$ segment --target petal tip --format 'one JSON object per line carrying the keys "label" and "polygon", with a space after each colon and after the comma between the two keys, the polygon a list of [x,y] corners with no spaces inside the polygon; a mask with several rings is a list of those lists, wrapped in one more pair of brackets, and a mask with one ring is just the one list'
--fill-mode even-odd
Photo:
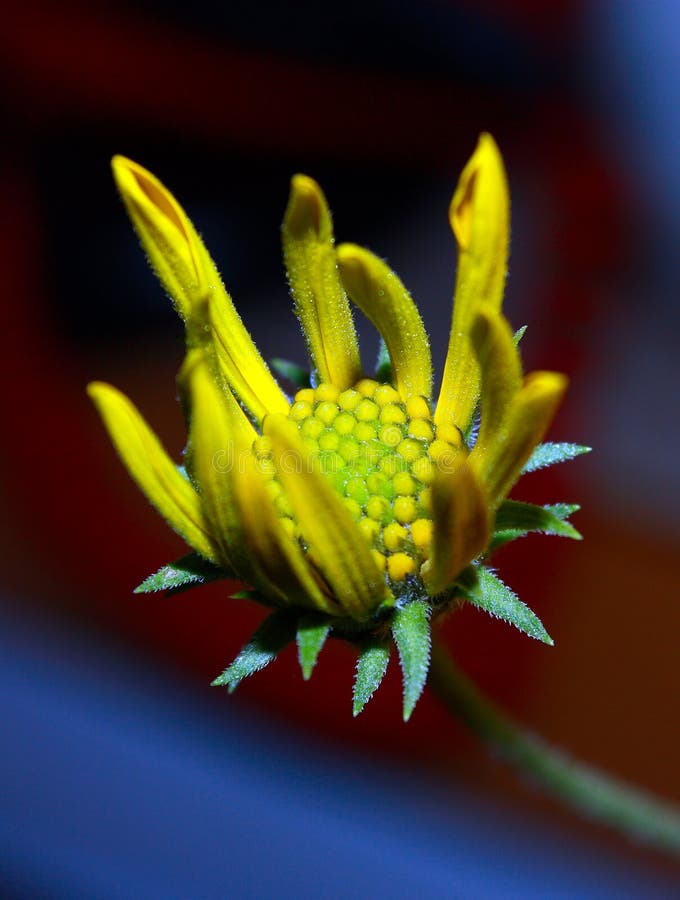
{"label": "petal tip", "polygon": [[325,198],[319,185],[312,177],[302,174],[295,174],[291,180],[290,197],[284,220],[284,226],[294,235],[301,235],[312,229],[319,236],[323,230],[327,214],[327,208]]}
{"label": "petal tip", "polygon": [[291,179],[291,190],[297,193],[317,195],[320,191],[320,187],[314,178],[303,173],[295,173]]}
{"label": "petal tip", "polygon": [[114,180],[118,188],[121,193],[128,193],[138,185],[138,180],[137,176],[140,174],[148,175],[144,169],[128,157],[116,153],[111,160],[111,169]]}
{"label": "petal tip", "polygon": [[371,274],[364,251],[357,245],[346,243],[336,248],[336,260],[341,280],[345,289],[356,303],[359,297],[371,292]]}
{"label": "petal tip", "polygon": [[479,150],[483,150],[494,153],[500,159],[501,157],[500,150],[496,141],[491,133],[487,131],[483,131],[479,134],[477,149]]}
{"label": "petal tip", "polygon": [[568,387],[569,383],[569,379],[565,374],[557,372],[540,370],[529,373],[525,378],[524,388],[535,394],[544,395],[551,395],[561,399]]}
{"label": "petal tip", "polygon": [[135,165],[131,159],[121,154],[115,154],[111,159],[111,167],[114,173],[122,169],[130,169]]}
{"label": "petal tip", "polygon": [[107,396],[116,395],[120,393],[117,389],[107,382],[99,381],[92,381],[86,385],[86,391],[90,399],[98,406]]}

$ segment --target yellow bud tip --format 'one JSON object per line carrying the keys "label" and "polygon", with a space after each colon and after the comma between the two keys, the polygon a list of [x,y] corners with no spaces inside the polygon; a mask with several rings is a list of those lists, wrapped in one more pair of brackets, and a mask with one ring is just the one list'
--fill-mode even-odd
{"label": "yellow bud tip", "polygon": [[431,520],[427,519],[418,519],[411,524],[411,534],[414,545],[420,549],[428,548],[432,542],[433,536],[433,524]]}
{"label": "yellow bud tip", "polygon": [[401,581],[416,570],[416,564],[412,558],[405,553],[398,552],[391,555],[387,561],[388,575],[392,581]]}
{"label": "yellow bud tip", "polygon": [[376,565],[378,569],[381,573],[384,573],[386,568],[386,558],[383,554],[376,550],[372,548],[371,554]]}
{"label": "yellow bud tip", "polygon": [[316,181],[310,177],[302,174],[295,174],[291,180],[291,188],[289,200],[284,219],[284,226],[294,237],[301,237],[310,230],[314,231],[318,237],[322,237],[321,233],[328,219],[327,205],[322,190]]}
{"label": "yellow bud tip", "polygon": [[400,550],[408,538],[408,532],[403,526],[395,522],[387,525],[383,531],[383,540],[385,548],[389,551],[394,552]]}
{"label": "yellow bud tip", "polygon": [[315,391],[311,388],[306,388],[298,391],[295,395],[294,400],[297,402],[305,402],[311,404],[315,401]]}
{"label": "yellow bud tip", "polygon": [[406,405],[407,412],[410,418],[415,419],[428,419],[430,416],[430,412],[429,405],[425,397],[415,395],[408,398]]}
{"label": "yellow bud tip", "polygon": [[370,399],[374,396],[379,386],[378,382],[372,379],[364,378],[359,381],[355,386],[355,390],[359,392],[363,396]]}

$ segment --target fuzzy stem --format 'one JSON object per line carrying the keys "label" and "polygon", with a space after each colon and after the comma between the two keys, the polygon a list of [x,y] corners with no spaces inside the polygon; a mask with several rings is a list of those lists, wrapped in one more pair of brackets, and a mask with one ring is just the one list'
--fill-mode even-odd
{"label": "fuzzy stem", "polygon": [[455,664],[442,644],[434,641],[430,685],[443,704],[495,753],[553,796],[593,820],[606,825],[629,837],[680,857],[680,811],[648,794],[570,758],[560,750],[551,746],[533,734],[524,730],[505,715],[477,689]]}

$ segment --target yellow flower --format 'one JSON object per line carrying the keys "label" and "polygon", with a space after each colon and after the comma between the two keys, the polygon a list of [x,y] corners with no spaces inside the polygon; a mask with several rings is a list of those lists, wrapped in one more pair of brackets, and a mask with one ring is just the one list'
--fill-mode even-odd
{"label": "yellow flower", "polygon": [[[335,246],[330,211],[318,183],[304,175],[294,176],[283,226],[283,250],[293,302],[308,346],[313,377],[291,398],[283,392],[249,336],[206,248],[178,202],[151,173],[124,157],[113,158],[113,175],[150,262],[186,324],[187,352],[179,379],[189,432],[183,468],[172,461],[133,404],[113,386],[98,382],[88,387],[125,466],[154,506],[199,556],[163,570],[140,589],[175,587],[217,576],[236,576],[252,587],[250,595],[280,611],[274,622],[283,643],[297,632],[304,672],[307,677],[328,631],[353,640],[372,638],[361,659],[374,659],[386,621],[391,622],[407,680],[409,642],[457,595],[485,606],[483,556],[510,531],[551,530],[523,524],[506,509],[502,530],[497,527],[502,503],[545,433],[567,386],[563,375],[539,371],[524,378],[516,340],[500,311],[508,256],[509,195],[501,156],[491,136],[483,134],[461,177],[451,202],[450,219],[459,257],[449,348],[439,396],[432,395],[432,366],[426,330],[412,298],[395,273],[370,251],[351,243]],[[386,351],[375,379],[364,375],[349,300],[379,329]],[[243,653],[222,679],[233,687],[249,670]],[[366,702],[373,688],[355,686],[355,711]],[[544,513],[568,529],[565,509]],[[508,612],[488,608],[531,632]]]}

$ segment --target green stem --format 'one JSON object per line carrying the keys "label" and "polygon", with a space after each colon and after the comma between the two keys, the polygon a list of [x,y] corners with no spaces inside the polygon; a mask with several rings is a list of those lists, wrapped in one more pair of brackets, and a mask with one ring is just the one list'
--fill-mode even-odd
{"label": "green stem", "polygon": [[443,646],[435,641],[429,683],[444,705],[494,752],[552,795],[596,822],[604,824],[628,836],[680,857],[680,811],[648,794],[570,758],[560,750],[551,746],[533,734],[524,730],[501,712],[456,666]]}

